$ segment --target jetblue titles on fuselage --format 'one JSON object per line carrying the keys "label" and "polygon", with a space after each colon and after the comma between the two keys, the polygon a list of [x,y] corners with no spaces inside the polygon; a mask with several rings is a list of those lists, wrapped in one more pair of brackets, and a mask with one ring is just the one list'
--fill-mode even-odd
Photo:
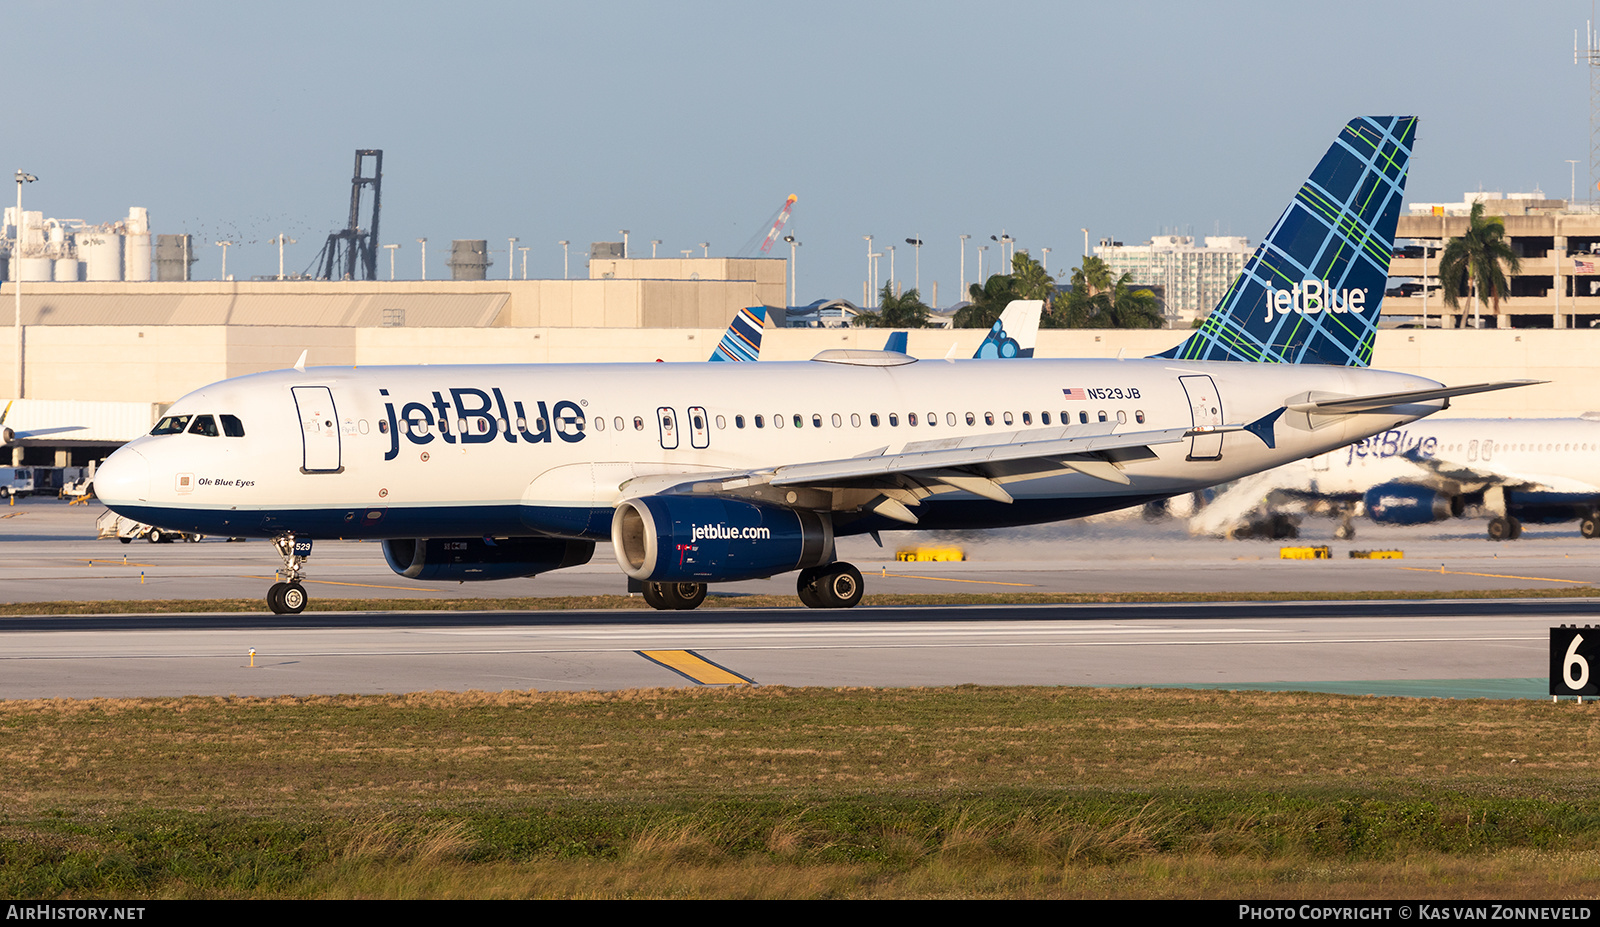
{"label": "jetblue titles on fuselage", "polygon": [[1325,311],[1333,313],[1361,313],[1366,307],[1366,290],[1362,288],[1334,290],[1327,280],[1306,279],[1287,290],[1267,287],[1267,312],[1264,321],[1270,322],[1275,310],[1280,316],[1291,313],[1316,314]]}
{"label": "jetblue titles on fuselage", "polygon": [[[507,442],[549,443],[553,436],[566,443],[577,443],[585,437],[585,415],[579,403],[562,399],[549,406],[543,400],[533,404],[534,415],[531,420],[522,400],[508,400],[497,386],[487,391],[470,387],[455,387],[445,391],[433,390],[428,401],[411,401],[401,404],[397,413],[395,401],[391,399],[383,402],[391,444],[383,459],[392,461],[398,456],[400,435],[415,445],[426,445],[438,439],[447,444],[486,444],[500,438]],[[389,397],[388,389],[379,389],[380,396]]]}

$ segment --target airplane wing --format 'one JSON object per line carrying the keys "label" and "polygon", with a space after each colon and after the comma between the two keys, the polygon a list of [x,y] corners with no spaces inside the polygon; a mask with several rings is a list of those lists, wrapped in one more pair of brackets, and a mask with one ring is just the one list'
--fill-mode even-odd
{"label": "airplane wing", "polygon": [[1460,484],[1494,486],[1535,491],[1582,493],[1595,493],[1597,489],[1595,484],[1572,478],[1498,466],[1491,467],[1482,462],[1470,464],[1433,457],[1424,457],[1418,448],[1412,448],[1399,455],[1435,476]]}
{"label": "airplane wing", "polygon": [[1014,501],[1002,483],[1071,470],[1124,486],[1131,482],[1122,470],[1127,463],[1156,457],[1151,446],[1176,443],[1196,435],[1245,430],[1243,425],[1184,427],[1115,433],[1120,423],[1110,422],[1012,431],[909,443],[893,454],[886,447],[858,457],[795,464],[739,473],[652,476],[631,480],[624,489],[630,495],[651,492],[734,493],[764,487],[791,489],[810,496],[799,504],[844,510],[865,509],[914,525],[918,520],[907,508],[936,493],[964,491],[1000,502]]}

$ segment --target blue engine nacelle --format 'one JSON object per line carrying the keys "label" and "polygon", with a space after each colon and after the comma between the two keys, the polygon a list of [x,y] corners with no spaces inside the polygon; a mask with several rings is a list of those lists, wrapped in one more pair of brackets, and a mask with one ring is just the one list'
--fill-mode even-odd
{"label": "blue engine nacelle", "polygon": [[1381,484],[1367,491],[1364,498],[1366,513],[1372,521],[1382,524],[1410,525],[1431,523],[1462,515],[1462,497],[1437,492],[1425,487],[1402,483]]}
{"label": "blue engine nacelle", "polygon": [[393,572],[408,578],[429,581],[477,581],[527,577],[562,568],[587,563],[592,557],[595,542],[546,538],[513,537],[507,538],[388,539],[381,542],[384,555]]}
{"label": "blue engine nacelle", "polygon": [[657,582],[722,582],[766,577],[802,568],[826,565],[834,560],[834,542],[831,518],[825,514],[726,497],[659,495],[624,500],[615,510],[612,525],[612,538],[621,569],[635,580]]}

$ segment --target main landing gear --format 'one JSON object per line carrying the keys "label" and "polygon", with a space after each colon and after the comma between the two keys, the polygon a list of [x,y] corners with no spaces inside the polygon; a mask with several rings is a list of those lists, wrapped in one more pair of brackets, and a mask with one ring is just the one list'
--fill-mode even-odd
{"label": "main landing gear", "polygon": [[1514,540],[1520,538],[1523,532],[1522,524],[1517,518],[1508,517],[1496,517],[1490,520],[1487,527],[1488,538],[1495,541]]}
{"label": "main landing gear", "polygon": [[[849,608],[858,604],[862,597],[864,586],[861,573],[850,563],[836,562],[827,566],[804,569],[798,574],[797,591],[802,603],[811,608]],[[648,604],[658,610],[688,610],[696,608],[705,600],[708,586],[702,583],[667,583],[645,582],[643,586],[643,597]]]}
{"label": "main landing gear", "polygon": [[309,602],[308,594],[299,580],[307,555],[298,551],[293,534],[273,538],[273,544],[284,561],[284,567],[278,574],[282,579],[271,586],[266,598],[269,609],[275,614],[298,614],[304,611]]}

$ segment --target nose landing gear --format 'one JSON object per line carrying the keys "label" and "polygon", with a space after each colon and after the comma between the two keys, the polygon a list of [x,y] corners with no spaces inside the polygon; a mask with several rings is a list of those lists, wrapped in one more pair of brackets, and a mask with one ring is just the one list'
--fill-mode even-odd
{"label": "nose landing gear", "polygon": [[300,614],[309,603],[309,596],[299,580],[306,560],[310,556],[311,544],[309,540],[297,541],[291,533],[273,538],[273,544],[284,561],[284,568],[277,573],[282,579],[270,587],[266,599],[269,609],[275,614]]}

